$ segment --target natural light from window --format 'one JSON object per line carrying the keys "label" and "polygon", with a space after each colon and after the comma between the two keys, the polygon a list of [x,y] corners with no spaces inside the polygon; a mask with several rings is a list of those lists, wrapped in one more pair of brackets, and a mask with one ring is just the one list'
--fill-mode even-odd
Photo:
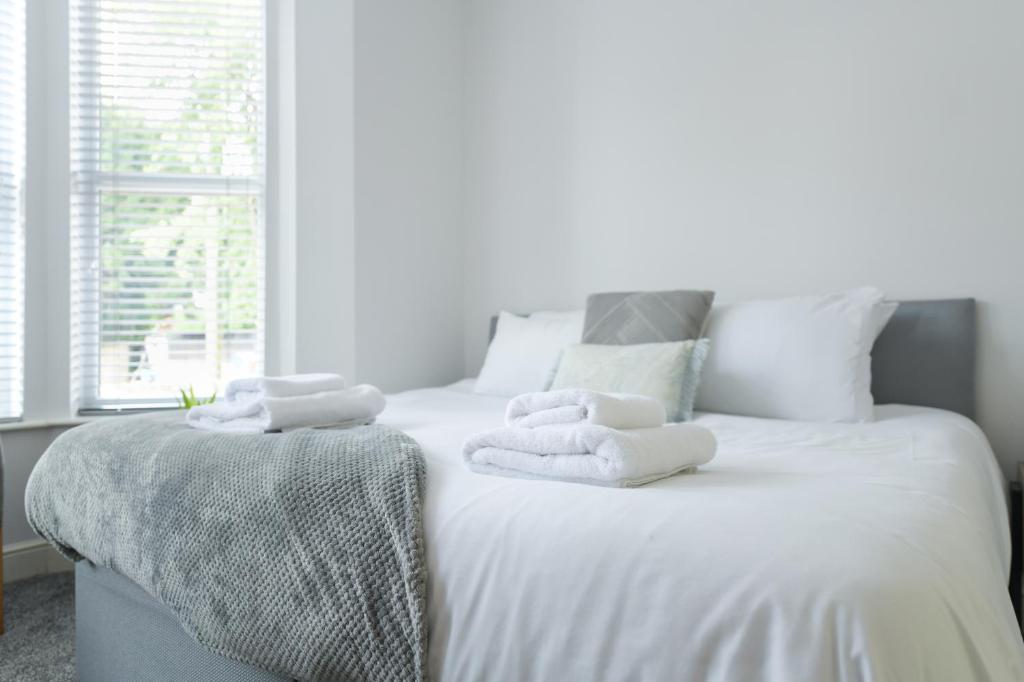
{"label": "natural light from window", "polygon": [[0,420],[19,418],[22,414],[23,394],[24,281],[24,225],[23,221],[25,158],[25,0],[0,0]]}
{"label": "natural light from window", "polygon": [[73,280],[73,359],[77,405],[83,409],[133,408],[174,403],[179,388],[190,386],[206,396],[231,379],[263,372],[264,125],[264,8],[262,0],[71,0],[71,37]]}

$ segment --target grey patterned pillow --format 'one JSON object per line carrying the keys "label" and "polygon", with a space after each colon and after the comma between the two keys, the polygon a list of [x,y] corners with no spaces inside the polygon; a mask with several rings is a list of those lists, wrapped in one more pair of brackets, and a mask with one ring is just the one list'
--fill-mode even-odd
{"label": "grey patterned pillow", "polygon": [[714,291],[677,290],[656,292],[600,293],[590,295],[587,300],[582,342],[590,344],[623,345],[691,340],[701,338],[714,298]]}
{"label": "grey patterned pillow", "polygon": [[713,291],[677,290],[658,292],[602,293],[590,295],[587,300],[582,342],[586,344],[625,345],[684,341],[699,339],[687,363],[679,393],[678,408],[675,415],[670,414],[670,419],[684,421],[691,420],[702,369],[709,349],[709,341],[702,338],[715,295]]}

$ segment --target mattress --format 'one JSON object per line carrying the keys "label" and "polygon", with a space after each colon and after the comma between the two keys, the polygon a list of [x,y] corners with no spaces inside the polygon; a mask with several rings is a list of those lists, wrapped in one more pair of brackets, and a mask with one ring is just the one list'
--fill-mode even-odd
{"label": "mattress", "polygon": [[473,395],[469,381],[448,388],[413,391],[392,397],[381,421],[402,429],[421,442],[429,466],[424,515],[429,569],[430,664],[432,679],[727,680],[1024,680],[1024,650],[1007,591],[1010,552],[1004,480],[986,438],[970,420],[946,411],[899,406],[878,407],[876,422],[865,424],[812,424],[705,414],[697,416],[719,439],[717,459],[697,472],[632,490],[482,476],[467,471],[459,447],[466,434],[500,425],[506,400]]}
{"label": "mattress", "polygon": [[[459,447],[467,434],[500,425],[506,400],[475,395],[468,380],[449,387],[412,391],[392,396],[380,421],[400,428],[421,442],[429,469],[424,514],[428,564],[429,663],[431,679],[742,680],[1024,680],[1024,649],[1007,592],[1010,553],[1004,481],[985,437],[969,419],[941,410],[900,406],[881,406],[871,424],[811,424],[705,414],[697,416],[720,440],[717,458],[699,471],[631,490],[477,475],[464,468]],[[79,623],[79,638],[97,619],[87,614]],[[194,654],[184,643],[175,650],[181,659]],[[93,641],[90,650],[102,653],[106,643]]]}

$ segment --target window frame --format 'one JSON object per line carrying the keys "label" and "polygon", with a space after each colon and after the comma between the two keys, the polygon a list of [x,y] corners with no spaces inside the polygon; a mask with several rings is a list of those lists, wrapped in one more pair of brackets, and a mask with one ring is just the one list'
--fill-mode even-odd
{"label": "window frame", "polygon": [[[89,82],[76,94],[74,46],[81,38],[74,33],[81,28],[82,16],[97,11],[102,0],[78,0],[76,8],[69,9],[69,161],[71,224],[71,329],[70,348],[72,359],[71,399],[72,411],[84,415],[171,409],[180,406],[177,396],[171,395],[164,398],[100,398],[101,321],[100,290],[102,274],[98,268],[89,268],[83,263],[87,249],[95,252],[98,260],[102,232],[98,213],[103,191],[196,196],[247,196],[256,199],[257,298],[256,347],[262,369],[267,365],[266,331],[267,301],[268,181],[268,109],[269,103],[268,0],[260,1],[262,29],[258,47],[260,51],[263,101],[259,111],[258,174],[247,176],[206,175],[106,172],[101,170],[100,153],[102,124],[94,128],[95,146],[89,164],[78,159],[85,147],[74,137],[87,129],[77,122],[82,121],[81,109],[99,110],[102,95],[97,84],[90,94]],[[76,203],[88,199],[90,210],[97,212],[97,219],[87,221],[76,216]],[[84,361],[93,362],[97,369],[91,372],[81,369]],[[97,302],[90,306],[82,304],[89,301]]]}
{"label": "window frame", "polygon": [[26,278],[27,258],[26,241],[27,167],[28,145],[27,125],[28,89],[27,55],[28,47],[27,24],[28,5],[26,0],[12,0],[12,18],[21,24],[21,40],[13,45],[13,51],[20,50],[20,57],[15,61],[14,70],[20,71],[21,78],[10,83],[12,96],[16,101],[18,107],[12,109],[12,133],[18,139],[10,144],[13,153],[11,178],[17,178],[13,187],[16,204],[14,208],[10,231],[11,257],[11,279],[13,283],[11,322],[14,330],[11,358],[11,412],[0,411],[0,424],[23,421],[25,411],[26,385],[25,375],[26,355]]}

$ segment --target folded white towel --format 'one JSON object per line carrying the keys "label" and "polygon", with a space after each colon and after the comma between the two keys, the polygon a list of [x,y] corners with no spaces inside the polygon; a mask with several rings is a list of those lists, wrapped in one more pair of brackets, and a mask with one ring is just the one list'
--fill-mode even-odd
{"label": "folded white towel", "polygon": [[271,398],[281,398],[294,397],[344,389],[346,385],[344,378],[337,374],[321,373],[302,374],[273,377],[255,377],[233,380],[225,388],[224,398],[229,401],[255,399],[264,397]]}
{"label": "folded white towel", "polygon": [[376,387],[364,384],[347,389],[321,392],[291,397],[268,397],[225,400],[192,408],[187,415],[187,423],[196,428],[215,431],[238,433],[257,433],[305,427],[331,426],[346,423],[357,424],[371,422],[385,407],[386,399]]}
{"label": "folded white towel", "polygon": [[524,428],[532,428],[557,424],[587,423],[621,429],[629,429],[662,426],[666,420],[666,410],[659,400],[647,396],[624,394],[611,394],[581,389],[565,389],[555,391],[528,393],[517,396],[508,403],[505,419],[506,425]]}
{"label": "folded white towel", "polygon": [[596,425],[556,426],[529,429],[506,427],[483,432],[470,437],[463,446],[464,459],[470,469],[479,473],[528,478],[542,478],[615,487],[637,486],[709,463],[714,456],[717,444],[714,436],[707,428],[691,423],[681,423],[649,428],[618,430]]}

